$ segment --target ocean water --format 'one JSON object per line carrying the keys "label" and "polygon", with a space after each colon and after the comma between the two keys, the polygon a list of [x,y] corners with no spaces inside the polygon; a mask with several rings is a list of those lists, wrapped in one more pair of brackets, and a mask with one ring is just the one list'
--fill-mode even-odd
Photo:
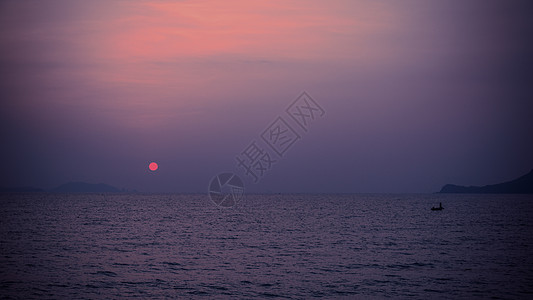
{"label": "ocean water", "polygon": [[[219,298],[280,298],[303,299],[322,297],[330,299],[345,298],[484,299],[490,298],[515,299],[533,299],[533,197],[525,195],[361,195],[248,195],[235,208],[221,209],[214,206],[206,195],[140,194],[99,194],[77,195],[43,194],[0,194],[0,295],[4,298],[26,299]],[[446,208],[442,211],[430,211],[440,202]]]}

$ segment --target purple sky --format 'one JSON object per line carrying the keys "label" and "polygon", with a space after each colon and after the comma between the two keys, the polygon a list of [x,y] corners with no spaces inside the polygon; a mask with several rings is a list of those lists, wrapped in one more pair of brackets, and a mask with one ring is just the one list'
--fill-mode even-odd
{"label": "purple sky", "polygon": [[[435,192],[445,183],[481,185],[512,179],[533,169],[533,5],[527,1],[223,1],[0,1],[0,128],[2,163],[0,186],[32,186],[50,188],[69,181],[103,182],[122,188],[167,192],[205,192],[210,179],[222,171],[234,172],[247,181],[248,192]],[[236,165],[235,157],[271,123],[302,91],[306,91],[327,111],[325,117],[315,121],[301,140],[255,185]],[[160,165],[154,173],[147,167],[152,160]]]}

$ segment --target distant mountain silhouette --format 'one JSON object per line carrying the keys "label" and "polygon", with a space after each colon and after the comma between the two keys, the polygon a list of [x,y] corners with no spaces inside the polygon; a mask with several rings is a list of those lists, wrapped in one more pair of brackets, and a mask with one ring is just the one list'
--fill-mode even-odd
{"label": "distant mountain silhouette", "polygon": [[39,188],[31,187],[13,187],[11,188],[0,188],[0,193],[17,193],[36,192],[44,192],[44,190]]}
{"label": "distant mountain silhouette", "polygon": [[117,188],[106,184],[101,183],[97,184],[93,184],[82,182],[71,182],[59,186],[49,191],[52,192],[63,193],[115,193],[122,191]]}
{"label": "distant mountain silhouette", "polygon": [[440,191],[439,193],[477,193],[484,194],[482,193],[499,194],[533,194],[533,169],[527,174],[514,180],[502,183],[483,186],[480,187],[476,186],[462,186],[450,184],[445,185]]}

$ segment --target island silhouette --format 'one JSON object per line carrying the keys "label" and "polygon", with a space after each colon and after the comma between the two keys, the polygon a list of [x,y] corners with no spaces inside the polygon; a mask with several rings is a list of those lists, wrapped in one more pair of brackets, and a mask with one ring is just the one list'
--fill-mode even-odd
{"label": "island silhouette", "polygon": [[121,190],[113,186],[102,183],[94,184],[83,182],[70,182],[61,185],[49,191],[51,192],[60,193],[116,193],[121,192]]}
{"label": "island silhouette", "polygon": [[0,188],[0,193],[30,193],[39,192],[62,193],[108,193],[131,192],[136,192],[135,190],[131,191],[123,189],[120,189],[110,185],[102,183],[95,184],[83,182],[69,182],[56,187],[51,189],[44,189],[33,187],[20,187],[4,188]]}
{"label": "island silhouette", "polygon": [[482,186],[463,186],[451,184],[447,184],[443,186],[439,193],[468,193],[491,194],[533,194],[533,168],[529,173],[518,178],[513,180],[501,183]]}

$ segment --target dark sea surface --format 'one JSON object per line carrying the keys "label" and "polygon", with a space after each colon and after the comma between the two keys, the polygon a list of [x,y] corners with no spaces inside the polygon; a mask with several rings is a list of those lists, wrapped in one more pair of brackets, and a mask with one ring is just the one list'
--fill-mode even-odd
{"label": "dark sea surface", "polygon": [[[0,194],[0,295],[4,298],[32,299],[161,298],[281,298],[307,299],[317,297],[330,298],[376,298],[461,299],[480,298],[533,299],[533,195],[364,195],[248,195],[235,208],[221,209],[211,203],[207,195],[139,194],[99,194],[77,195],[45,194]],[[440,201],[446,208],[442,211],[431,211]]]}

